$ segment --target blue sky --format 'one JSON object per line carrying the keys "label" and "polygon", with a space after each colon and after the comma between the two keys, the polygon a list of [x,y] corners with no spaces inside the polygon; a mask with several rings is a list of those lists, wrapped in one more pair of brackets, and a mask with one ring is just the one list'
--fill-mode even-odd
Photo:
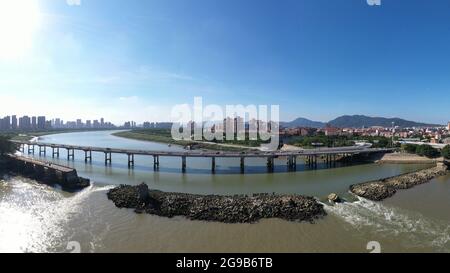
{"label": "blue sky", "polygon": [[[127,120],[167,120],[172,106],[185,103],[192,104],[195,96],[202,96],[205,104],[279,104],[282,120],[290,120],[300,116],[316,120],[327,121],[343,114],[364,114],[374,116],[398,117],[426,122],[445,123],[450,119],[450,0],[382,0],[381,6],[369,6],[365,0],[287,0],[279,1],[257,0],[129,0],[125,1],[101,0],[71,0],[37,0],[30,12],[29,0],[22,0],[25,5],[20,9],[13,7],[11,24],[4,18],[0,32],[3,42],[12,40],[11,46],[0,49],[0,114],[44,114],[50,117],[94,119],[102,116],[117,123]],[[20,24],[20,39],[6,27]],[[30,20],[30,14],[36,14],[36,19],[26,24],[16,19]],[[0,3],[0,9],[7,13],[10,7]]]}

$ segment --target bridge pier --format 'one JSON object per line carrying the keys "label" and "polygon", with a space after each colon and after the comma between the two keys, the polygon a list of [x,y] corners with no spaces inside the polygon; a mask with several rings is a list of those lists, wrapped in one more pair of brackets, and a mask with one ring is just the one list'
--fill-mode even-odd
{"label": "bridge pier", "polygon": [[84,150],[85,156],[85,162],[87,163],[89,159],[89,162],[92,162],[92,151],[90,150]]}
{"label": "bridge pier", "polygon": [[40,157],[43,153],[44,156],[46,156],[46,146],[39,146],[39,155]]}
{"label": "bridge pier", "polygon": [[291,171],[296,169],[296,156],[288,156],[287,162],[288,170]]}
{"label": "bridge pier", "polygon": [[20,144],[19,147],[19,151],[22,153],[24,153],[25,149],[25,144]]}
{"label": "bridge pier", "polygon": [[153,157],[154,161],[154,169],[160,168],[159,167],[159,157],[158,155],[154,155]]}
{"label": "bridge pier", "polygon": [[307,165],[312,168],[317,168],[317,164],[318,156],[316,155],[311,155],[307,156]]}
{"label": "bridge pier", "polygon": [[[54,159],[55,155],[59,158],[60,153],[59,152],[59,148],[57,147],[52,147],[52,156]],[[55,150],[56,148],[56,152]]]}
{"label": "bridge pier", "polygon": [[134,167],[134,154],[127,154],[128,158],[128,168]]}
{"label": "bridge pier", "polygon": [[28,154],[29,154],[33,153],[34,155],[34,149],[35,151],[34,147],[35,149],[35,145],[28,145]]}
{"label": "bridge pier", "polygon": [[104,152],[105,156],[105,165],[108,165],[108,163],[111,164],[112,162],[112,153],[110,152]]}
{"label": "bridge pier", "polygon": [[213,157],[211,159],[211,169],[213,173],[215,173],[216,167],[216,159],[217,158]]}
{"label": "bridge pier", "polygon": [[274,157],[268,157],[267,160],[267,164],[268,172],[273,172],[274,170]]}
{"label": "bridge pier", "polygon": [[67,148],[67,160],[70,160],[71,157],[73,161],[74,159],[74,149]]}
{"label": "bridge pier", "polygon": [[241,173],[244,173],[245,171],[245,157],[241,157],[240,160],[240,169]]}
{"label": "bridge pier", "polygon": [[186,156],[182,156],[182,172],[186,172]]}

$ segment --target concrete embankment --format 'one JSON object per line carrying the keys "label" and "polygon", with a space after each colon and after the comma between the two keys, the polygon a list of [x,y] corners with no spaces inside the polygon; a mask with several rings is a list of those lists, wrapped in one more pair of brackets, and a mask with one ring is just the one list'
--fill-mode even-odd
{"label": "concrete embankment", "polygon": [[431,168],[422,170],[415,172],[397,176],[375,181],[368,182],[354,185],[350,186],[350,191],[354,194],[361,197],[374,201],[381,201],[394,195],[398,190],[403,189],[408,189],[421,184],[426,183],[435,178],[441,176],[448,174],[447,166],[443,164],[438,164],[438,166]]}
{"label": "concrete embankment", "polygon": [[76,170],[72,168],[26,157],[14,155],[9,155],[1,158],[0,160],[2,167],[0,168],[4,171],[30,178],[39,182],[51,185],[60,185],[64,191],[76,191],[84,188],[90,185],[90,180],[85,178],[79,177]]}
{"label": "concrete embankment", "polygon": [[312,221],[326,215],[323,205],[318,202],[312,197],[308,197],[297,195],[285,195],[257,194],[250,196],[240,195],[230,196],[200,195],[177,193],[168,193],[155,190],[149,190],[147,184],[142,184],[137,186],[123,185],[110,190],[107,194],[108,198],[114,202],[117,207],[122,208],[131,208],[140,213],[145,213],[168,217],[183,216],[192,220],[214,221],[228,223],[253,223],[264,218],[279,218],[292,221]]}

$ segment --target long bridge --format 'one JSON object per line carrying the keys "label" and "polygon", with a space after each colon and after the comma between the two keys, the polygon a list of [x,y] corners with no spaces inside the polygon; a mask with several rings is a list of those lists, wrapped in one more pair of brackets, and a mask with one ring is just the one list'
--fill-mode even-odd
{"label": "long bridge", "polygon": [[133,168],[135,161],[135,155],[149,156],[153,157],[154,169],[159,168],[159,157],[177,157],[181,158],[181,169],[185,173],[187,164],[187,158],[211,158],[211,170],[214,172],[216,168],[216,158],[239,158],[241,171],[244,172],[246,158],[265,158],[267,161],[268,172],[274,171],[274,158],[287,157],[287,165],[289,170],[295,170],[298,157],[303,157],[309,165],[316,166],[319,158],[328,163],[332,163],[343,158],[350,158],[356,155],[368,155],[376,153],[388,153],[394,151],[393,149],[358,147],[356,146],[348,147],[308,149],[296,151],[245,151],[241,152],[229,151],[194,150],[186,151],[157,151],[130,149],[107,148],[59,144],[55,144],[38,142],[13,140],[12,142],[16,144],[21,152],[25,154],[25,146],[29,155],[35,153],[35,147],[38,147],[40,155],[46,156],[47,148],[52,148],[52,157],[60,157],[60,149],[65,149],[67,152],[67,160],[74,159],[75,155],[74,151],[83,151],[85,162],[92,162],[92,152],[104,153],[105,166],[112,163],[112,154],[124,154],[128,156],[128,167]]}

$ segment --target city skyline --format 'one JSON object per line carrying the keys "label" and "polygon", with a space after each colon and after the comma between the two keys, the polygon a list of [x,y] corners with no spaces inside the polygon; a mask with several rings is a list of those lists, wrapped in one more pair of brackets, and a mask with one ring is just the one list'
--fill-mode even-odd
{"label": "city skyline", "polygon": [[[84,120],[80,118],[72,120],[64,120],[60,118],[42,116],[42,115],[35,116],[27,115],[22,116],[14,115],[7,115],[2,118],[0,115],[0,131],[17,130],[32,130],[55,129],[103,129],[126,128],[170,128],[173,123],[178,124],[180,122],[170,122],[144,121],[140,123],[132,120],[119,123],[115,123],[105,120],[105,118],[89,119]],[[444,124],[427,125],[418,123],[413,121],[399,120],[402,123],[417,123],[417,126],[399,126],[390,121],[369,121],[372,122],[379,122],[384,123],[389,122],[392,126],[382,126],[381,124],[357,126],[338,126],[331,124],[341,118],[350,116],[343,116],[331,121],[323,122],[321,126],[301,125],[289,125],[290,122],[279,121],[282,128],[319,128],[323,127],[332,128],[392,128],[396,127],[405,128],[422,127],[427,128],[446,127],[450,131],[450,121]],[[249,125],[261,122],[266,123],[262,120],[253,118],[249,119],[244,116],[235,115],[224,117],[223,122],[218,120],[203,120],[202,124],[208,127],[214,122],[214,129],[216,125],[225,127],[231,121]],[[196,121],[191,120],[187,122],[183,122],[184,126],[195,126]],[[299,118],[311,124],[317,122]],[[365,116],[352,116],[356,119]]]}
{"label": "city skyline", "polygon": [[447,49],[450,45],[450,34],[444,23],[450,4],[446,1],[437,1],[432,4],[413,1],[386,2],[379,6],[370,6],[363,1],[287,1],[274,10],[264,1],[229,1],[213,4],[206,1],[187,3],[180,1],[131,1],[125,6],[119,1],[83,1],[78,5],[68,5],[66,1],[33,0],[1,2],[1,17],[17,27],[17,34],[1,28],[5,42],[0,47],[0,86],[1,116],[11,113],[34,115],[58,116],[65,120],[88,119],[94,116],[105,116],[115,123],[133,120],[139,123],[149,120],[162,122],[168,121],[171,108],[177,104],[190,103],[195,96],[202,96],[207,104],[251,104],[280,105],[281,120],[288,121],[300,117],[321,121],[348,114],[395,117],[432,123],[445,124],[448,120],[450,99],[447,95],[450,84],[447,75],[450,69]]}

